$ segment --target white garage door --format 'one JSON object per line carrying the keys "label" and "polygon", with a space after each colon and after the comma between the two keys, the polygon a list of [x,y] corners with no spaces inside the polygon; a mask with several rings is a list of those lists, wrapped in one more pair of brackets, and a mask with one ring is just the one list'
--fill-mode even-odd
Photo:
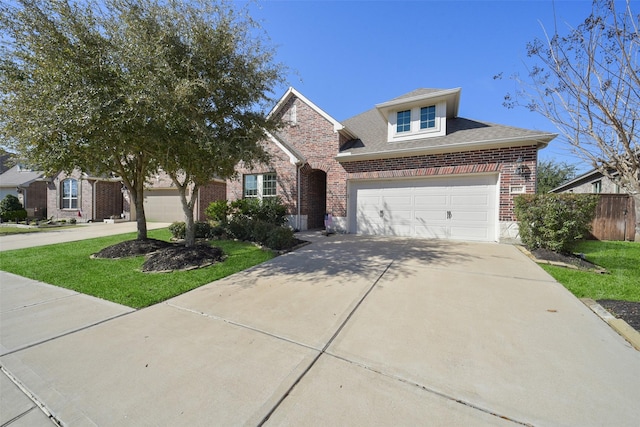
{"label": "white garage door", "polygon": [[356,181],[350,183],[350,231],[360,234],[385,235],[482,241],[495,241],[497,237],[497,198],[496,191],[497,175],[475,176],[376,181]]}
{"label": "white garage door", "polygon": [[144,197],[144,208],[147,221],[158,222],[172,222],[185,220],[181,204],[177,190],[165,189],[167,190],[145,190]]}

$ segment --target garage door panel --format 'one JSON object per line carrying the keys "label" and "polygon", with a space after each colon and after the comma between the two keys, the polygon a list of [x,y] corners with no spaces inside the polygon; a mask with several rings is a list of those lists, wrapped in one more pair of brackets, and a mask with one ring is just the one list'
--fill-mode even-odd
{"label": "garage door panel", "polygon": [[167,222],[184,221],[184,214],[177,190],[145,190],[144,202],[145,216],[148,221]]}
{"label": "garage door panel", "polygon": [[485,209],[489,206],[490,202],[488,194],[469,194],[465,195],[451,195],[451,207],[453,208],[462,207],[467,208],[471,206],[478,208]]}
{"label": "garage door panel", "polygon": [[489,240],[489,238],[486,227],[472,227],[454,226],[456,225],[450,227],[450,234],[449,238],[461,240],[465,239],[474,240]]}
{"label": "garage door panel", "polygon": [[452,224],[472,222],[480,223],[484,224],[489,221],[489,216],[487,211],[477,210],[473,211],[469,210],[466,211],[457,210],[453,211],[452,210],[451,219]]}
{"label": "garage door panel", "polygon": [[[444,238],[468,240],[495,240],[497,224],[497,175],[479,176],[423,178],[418,179],[357,182],[353,184],[351,196],[355,197],[356,217],[356,232],[364,234],[381,234],[435,238]],[[383,216],[379,217],[382,210]]]}
{"label": "garage door panel", "polygon": [[447,238],[447,230],[446,226],[439,226],[431,224],[429,225],[418,225],[414,227],[415,232],[414,237],[427,238],[434,238],[443,239]]}
{"label": "garage door panel", "polygon": [[414,195],[414,204],[416,208],[427,207],[433,209],[438,207],[445,208],[448,204],[448,197],[442,194],[438,194],[430,196],[424,194]]}

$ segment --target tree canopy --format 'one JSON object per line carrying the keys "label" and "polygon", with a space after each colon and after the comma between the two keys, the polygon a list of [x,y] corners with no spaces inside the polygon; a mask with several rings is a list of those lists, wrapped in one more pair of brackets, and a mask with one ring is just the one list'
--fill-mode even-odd
{"label": "tree canopy", "polygon": [[594,0],[591,14],[577,27],[569,26],[565,34],[561,35],[557,29],[543,39],[537,38],[527,45],[527,54],[531,61],[524,77],[518,74],[514,76],[520,88],[516,93],[507,95],[504,102],[507,107],[523,106],[548,118],[558,129],[563,137],[573,148],[576,155],[610,178],[616,180],[630,193],[640,193],[640,147],[638,143],[640,119],[640,71],[638,60],[640,53],[640,36],[638,18],[631,9],[631,3],[627,0],[619,10],[619,2],[608,0]]}
{"label": "tree canopy", "polygon": [[[196,194],[197,188],[215,177],[230,177],[237,161],[259,161],[267,158],[258,143],[267,131],[277,129],[277,123],[266,116],[266,105],[273,103],[269,95],[282,80],[282,66],[274,62],[274,51],[265,45],[262,30],[243,10],[237,11],[227,2],[156,0],[115,0],[76,2],[65,0],[19,0],[14,4],[2,6],[0,24],[3,34],[0,56],[0,134],[8,145],[30,161],[48,171],[79,169],[96,173],[119,175],[131,193],[138,220],[138,238],[146,238],[143,192],[147,178],[161,169],[170,175],[182,195]],[[193,219],[193,199],[182,198]]]}
{"label": "tree canopy", "polygon": [[559,162],[551,160],[539,160],[536,171],[536,181],[537,187],[536,192],[539,194],[546,194],[551,190],[576,177],[576,166],[568,164],[565,162]]}

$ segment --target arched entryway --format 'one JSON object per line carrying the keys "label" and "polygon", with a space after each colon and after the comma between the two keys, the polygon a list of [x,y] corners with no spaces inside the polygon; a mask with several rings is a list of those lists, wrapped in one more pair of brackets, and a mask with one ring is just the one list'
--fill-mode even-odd
{"label": "arched entryway", "polygon": [[326,211],[326,202],[327,176],[324,171],[317,169],[313,169],[307,173],[307,190],[305,194],[307,211],[307,227],[310,229],[318,229],[324,227],[324,218]]}

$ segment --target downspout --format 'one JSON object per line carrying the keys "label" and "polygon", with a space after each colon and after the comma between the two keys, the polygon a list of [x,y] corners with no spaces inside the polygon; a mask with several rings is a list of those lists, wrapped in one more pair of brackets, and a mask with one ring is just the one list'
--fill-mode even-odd
{"label": "downspout", "polygon": [[92,222],[95,222],[97,219],[96,215],[97,207],[97,195],[96,190],[97,184],[97,180],[95,180],[94,182],[93,180],[92,200],[92,211],[91,215],[92,219]]}
{"label": "downspout", "polygon": [[301,166],[301,162],[300,162],[296,164],[297,178],[297,220],[296,218],[297,225],[296,227],[298,231],[301,231],[301,209],[300,205],[301,197],[300,190],[301,192],[300,172]]}

